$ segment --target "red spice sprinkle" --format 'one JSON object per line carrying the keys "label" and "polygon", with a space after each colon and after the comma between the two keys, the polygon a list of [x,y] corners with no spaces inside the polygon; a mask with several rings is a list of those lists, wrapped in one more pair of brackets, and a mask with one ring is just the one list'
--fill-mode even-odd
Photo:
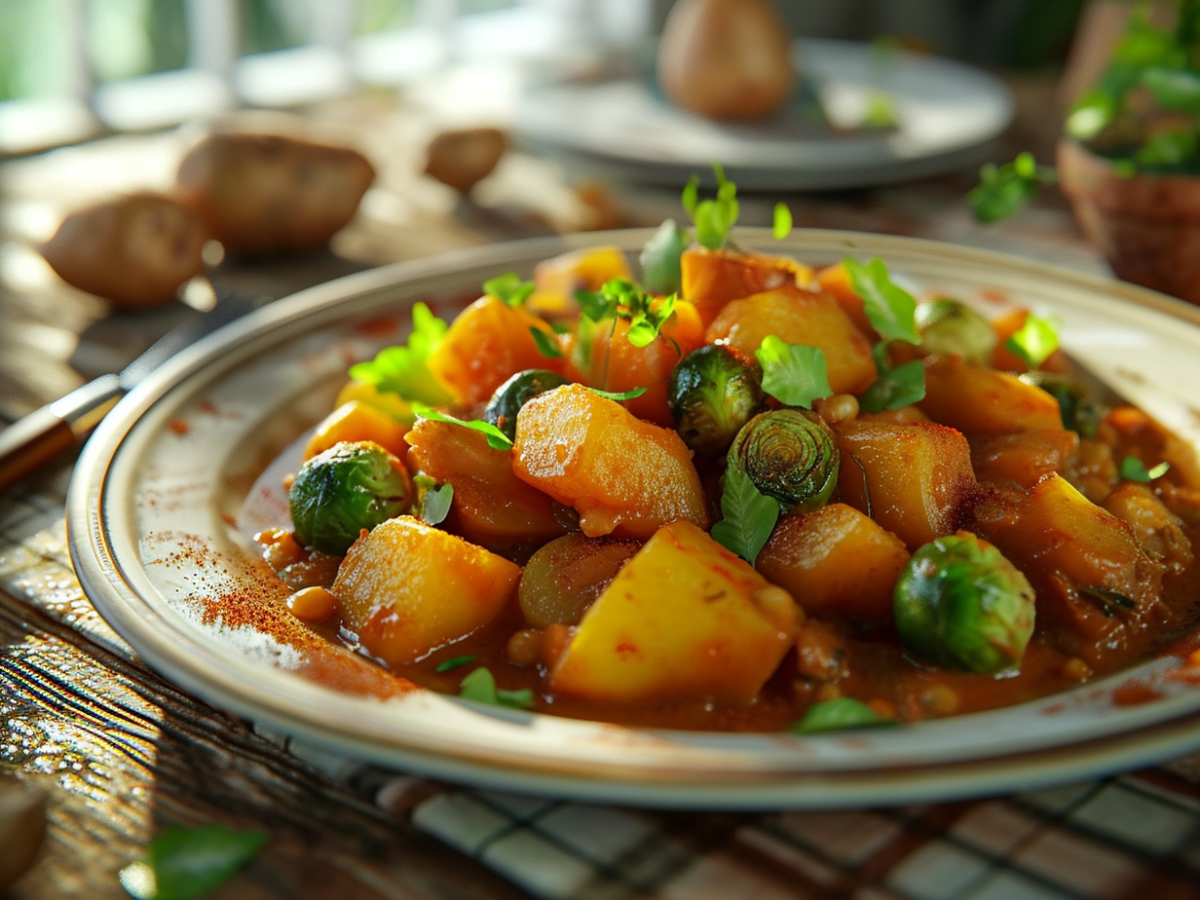
{"label": "red spice sprinkle", "polygon": [[1112,693],[1112,700],[1114,705],[1123,707],[1138,705],[1160,699],[1163,695],[1161,691],[1139,680],[1130,680],[1119,686]]}
{"label": "red spice sprinkle", "polygon": [[188,434],[190,430],[189,425],[184,421],[175,419],[169,422],[168,426],[173,433],[180,436]]}

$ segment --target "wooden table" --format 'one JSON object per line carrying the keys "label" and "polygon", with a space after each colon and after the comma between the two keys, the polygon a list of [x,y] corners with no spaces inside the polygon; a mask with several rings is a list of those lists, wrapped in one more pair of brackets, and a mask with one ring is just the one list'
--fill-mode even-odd
{"label": "wooden table", "polygon": [[[70,571],[61,507],[73,459],[66,458],[0,497],[0,786],[16,781],[47,792],[49,831],[39,864],[12,888],[16,898],[125,897],[117,876],[164,826],[211,824],[268,830],[270,840],[250,867],[216,894],[223,897],[619,898],[649,896],[712,897],[940,897],[1179,897],[1200,895],[1200,797],[1190,760],[1119,778],[977,801],[880,810],[762,815],[650,813],[476,792],[355,765],[298,747],[199,702],[151,673],[93,611]],[[419,151],[437,119],[373,97],[307,110],[310,123],[356,135],[372,159],[387,161],[359,216],[322,255],[263,263],[222,263],[212,275],[231,285],[276,296],[365,267],[510,237],[604,225],[650,225],[678,212],[676,190],[606,183],[601,205],[581,199],[577,170],[514,151],[474,205],[419,176]],[[122,361],[189,311],[182,305],[147,314],[110,314],[104,302],[59,284],[32,249],[70,206],[110,190],[168,182],[186,133],[110,139],[2,164],[3,232],[0,257],[0,418],[11,420]],[[975,179],[969,170],[892,188],[786,197],[799,225],[916,235],[1007,250],[1098,272],[1105,267],[1081,238],[1065,205],[1052,193],[1013,222],[989,229],[973,224],[962,198]],[[1050,81],[1013,82],[1021,113],[995,158],[1029,147],[1048,162],[1057,124]],[[776,197],[744,197],[743,223],[765,224]]]}

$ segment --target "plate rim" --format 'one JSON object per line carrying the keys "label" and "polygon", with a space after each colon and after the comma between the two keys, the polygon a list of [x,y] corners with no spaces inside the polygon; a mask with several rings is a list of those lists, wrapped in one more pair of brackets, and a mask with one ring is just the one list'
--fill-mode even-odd
{"label": "plate rim", "polygon": [[[568,766],[551,771],[540,760],[503,766],[492,757],[481,763],[468,753],[450,761],[437,755],[436,748],[381,748],[256,704],[235,684],[215,685],[200,672],[178,665],[152,637],[163,618],[129,583],[112,554],[101,506],[110,461],[145,413],[198,371],[209,370],[215,349],[247,343],[288,321],[303,322],[317,314],[347,315],[345,307],[389,286],[441,277],[470,263],[472,267],[490,267],[521,254],[523,258],[608,243],[638,247],[655,229],[633,229],[507,242],[400,263],[340,278],[276,302],[188,347],[123,399],[97,430],[79,458],[68,493],[67,514],[70,553],[81,583],[103,617],[159,672],[205,700],[342,753],[351,748],[355,756],[440,777],[498,786],[518,784],[527,792],[611,799],[619,783],[624,801],[664,807],[754,805],[758,808],[837,806],[864,800],[859,784],[877,781],[878,769],[857,768],[761,773],[757,777],[705,779],[694,774],[679,783],[647,783],[657,773],[625,771],[627,782]],[[887,791],[872,796],[902,802],[948,790],[961,797],[974,777],[981,788],[994,789],[1000,776],[976,770],[988,763],[1056,757],[1065,747],[1111,743],[1108,753],[1093,748],[1092,757],[1097,774],[1120,759],[1135,758],[1140,762],[1200,745],[1200,705],[1192,701],[1169,716],[1147,713],[1140,725],[1122,732],[1008,754],[916,766]],[[1010,265],[1127,299],[1200,326],[1200,310],[1183,302],[1125,283],[1006,254],[923,239],[824,229],[799,229],[780,248],[803,252],[788,245],[825,242],[858,253],[865,244],[886,258],[888,247],[933,253],[985,265]],[[768,229],[740,228],[735,235],[755,244],[773,244]],[[947,788],[915,775],[944,769]],[[1168,734],[1167,743],[1147,747],[1145,736],[1157,731]],[[137,614],[138,603],[149,609],[149,617]],[[1036,770],[1036,761],[1017,767]]]}

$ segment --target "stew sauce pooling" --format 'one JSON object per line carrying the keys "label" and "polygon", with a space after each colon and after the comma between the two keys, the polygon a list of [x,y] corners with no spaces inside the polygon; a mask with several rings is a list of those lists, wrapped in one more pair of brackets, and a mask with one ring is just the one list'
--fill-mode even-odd
{"label": "stew sauce pooling", "polygon": [[823,721],[917,720],[998,707],[1045,695],[1158,654],[1196,626],[1197,569],[1191,548],[1200,528],[1200,473],[1190,447],[1135,408],[1099,406],[1058,349],[1050,324],[1023,310],[990,322],[952,298],[924,298],[914,307],[879,262],[838,264],[816,272],[788,258],[694,246],[681,252],[679,284],[638,285],[616,249],[600,248],[546,260],[527,286],[511,275],[497,280],[447,327],[418,305],[410,343],[354,368],[335,409],[315,431],[289,493],[294,529],[261,534],[267,561],[296,592],[292,612],[414,682],[438,691],[562,715],[651,726],[758,731],[823,727]]}

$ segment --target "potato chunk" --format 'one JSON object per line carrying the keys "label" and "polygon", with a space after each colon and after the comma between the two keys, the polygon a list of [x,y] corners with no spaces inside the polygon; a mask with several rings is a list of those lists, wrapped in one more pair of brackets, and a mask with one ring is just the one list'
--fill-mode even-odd
{"label": "potato chunk", "polygon": [[893,588],[910,555],[901,540],[861,512],[846,504],[833,503],[808,513],[793,513],[780,521],[756,561],[756,569],[771,582],[788,590],[807,614],[842,614],[864,619],[881,620],[891,619]]}
{"label": "potato chunk", "polygon": [[838,484],[841,500],[873,518],[913,550],[941,535],[953,534],[960,526],[964,509],[977,490],[967,440],[955,429],[932,423],[901,424],[855,419],[834,427],[842,460]]}
{"label": "potato chunk", "polygon": [[339,405],[317,425],[305,448],[304,459],[311,459],[340,442],[347,441],[352,442],[371,441],[383,447],[395,456],[403,459],[408,451],[408,445],[405,439],[407,427],[379,408],[359,400],[350,400]]}
{"label": "potato chunk", "polygon": [[766,291],[728,303],[707,329],[705,338],[710,344],[722,339],[751,358],[766,336],[773,335],[788,343],[818,346],[825,354],[829,384],[835,393],[859,394],[875,381],[877,374],[870,343],[831,295],[788,286]]}
{"label": "potato chunk", "polygon": [[406,515],[380,524],[353,544],[341,565],[333,585],[345,627],[356,634],[364,650],[392,666],[414,662],[488,624],[498,614],[511,597],[520,574],[520,567],[486,550]]}
{"label": "potato chunk", "polygon": [[727,248],[714,249],[692,246],[684,250],[680,258],[681,272],[681,293],[684,299],[695,304],[705,324],[710,323],[728,302],[783,286],[807,285],[813,277],[811,268],[790,258],[740,251]]}
{"label": "potato chunk", "polygon": [[690,700],[743,704],[752,700],[775,670],[793,642],[803,616],[787,592],[770,584],[744,561],[730,553],[690,522],[680,521],[661,528],[625,566],[590,607],[549,676],[551,691],[600,703],[651,703]]}
{"label": "potato chunk", "polygon": [[958,356],[936,358],[926,365],[925,374],[926,395],[917,405],[934,421],[948,425],[968,434],[1006,434],[1037,430],[1063,430],[1058,401],[1047,391],[1022,381],[1012,374],[966,363]]}
{"label": "potato chunk", "polygon": [[701,483],[691,460],[691,452],[676,432],[639,420],[620,405],[577,384],[568,384],[531,399],[519,412],[511,465],[518,478],[579,511],[581,531],[589,537],[608,535],[648,539],[663,525],[684,518],[702,527],[709,527],[709,516]]}

